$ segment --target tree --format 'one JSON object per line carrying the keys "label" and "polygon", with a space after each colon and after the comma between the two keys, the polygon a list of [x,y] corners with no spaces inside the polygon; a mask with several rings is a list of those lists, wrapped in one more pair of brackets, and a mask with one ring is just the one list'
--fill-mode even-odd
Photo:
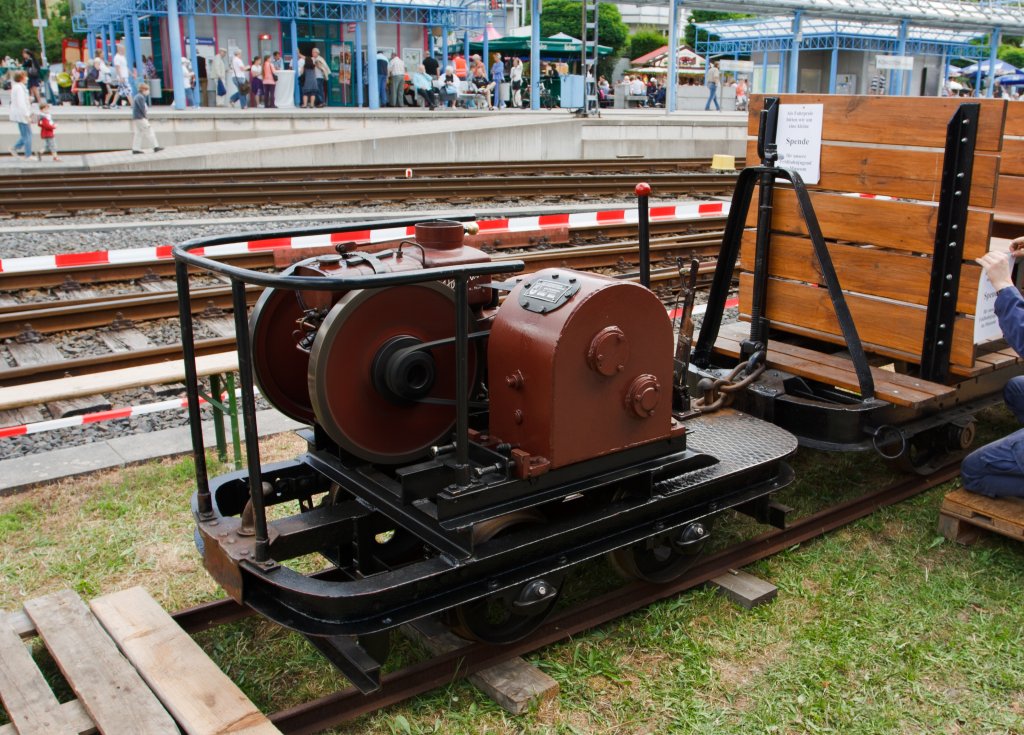
{"label": "tree", "polygon": [[1008,44],[1004,44],[999,47],[998,54],[998,58],[1015,67],[1020,69],[1024,69],[1024,50],[1018,46]]}
{"label": "tree", "polygon": [[[561,32],[577,38],[582,38],[582,7],[580,2],[572,0],[545,0],[541,14],[541,37],[547,37]],[[617,54],[625,47],[629,33],[617,7],[608,3],[600,3],[598,7],[598,22],[599,44],[612,47]]]}
{"label": "tree", "polygon": [[695,49],[696,33],[695,23],[703,23],[721,20],[731,20],[748,18],[753,17],[748,14],[693,10],[690,15],[690,18],[684,33],[685,44],[691,48]]}
{"label": "tree", "polygon": [[640,29],[631,36],[629,40],[628,50],[626,54],[630,59],[636,59],[666,45],[668,40],[664,34],[658,31],[651,29]]}
{"label": "tree", "polygon": [[[0,36],[0,58],[7,55],[20,60],[22,49],[29,48],[41,62],[37,32],[31,21],[35,18],[35,0],[3,0],[0,4],[0,28],[4,29]],[[47,12],[48,26],[44,32],[48,59],[53,63],[60,63],[61,39],[72,36],[72,29],[69,8],[67,0],[60,0]]]}

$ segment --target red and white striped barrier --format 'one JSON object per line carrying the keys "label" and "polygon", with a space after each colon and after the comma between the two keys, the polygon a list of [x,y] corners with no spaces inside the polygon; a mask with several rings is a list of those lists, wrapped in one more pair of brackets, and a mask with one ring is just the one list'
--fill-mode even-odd
{"label": "red and white striped barrier", "polygon": [[[181,398],[130,407],[107,410],[76,416],[50,420],[16,426],[0,428],[0,438],[12,437],[40,433],[66,428],[128,418],[187,407],[187,399]],[[200,398],[201,403],[207,403],[204,399]]]}
{"label": "red and white striped barrier", "polygon": [[[242,241],[192,250],[194,254],[213,257],[248,253],[283,248],[329,247],[338,243],[349,242],[360,244],[385,242],[414,236],[414,226],[360,230],[303,236],[273,238],[251,241]],[[172,245],[162,245],[154,247],[0,259],[0,273],[9,273],[112,264],[143,263],[172,259]],[[541,230],[568,225],[575,226],[636,222],[639,216],[636,208],[567,214],[556,214],[483,220],[479,220],[480,231],[487,234]],[[729,210],[729,202],[685,202],[672,205],[650,207],[651,220],[675,220],[684,221],[726,216]]]}

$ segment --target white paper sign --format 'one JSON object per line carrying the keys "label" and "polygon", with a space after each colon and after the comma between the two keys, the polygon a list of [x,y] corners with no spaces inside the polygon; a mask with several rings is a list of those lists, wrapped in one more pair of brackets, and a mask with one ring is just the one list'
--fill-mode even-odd
{"label": "white paper sign", "polygon": [[[996,290],[984,272],[980,277],[975,311],[974,332],[974,344],[979,345],[1004,338],[1003,337],[994,308],[997,294]],[[1011,268],[1014,260],[1013,256],[1006,254],[1011,261]]]}
{"label": "white paper sign", "polygon": [[779,109],[778,125],[776,138],[780,167],[798,172],[806,184],[812,185],[819,183],[823,116],[823,104],[780,104]]}
{"label": "white paper sign", "polygon": [[751,61],[722,59],[719,64],[720,71],[744,72],[749,73],[754,71],[754,63]]}
{"label": "white paper sign", "polygon": [[914,56],[877,55],[875,65],[877,69],[888,69],[908,71],[912,71],[914,67]]}

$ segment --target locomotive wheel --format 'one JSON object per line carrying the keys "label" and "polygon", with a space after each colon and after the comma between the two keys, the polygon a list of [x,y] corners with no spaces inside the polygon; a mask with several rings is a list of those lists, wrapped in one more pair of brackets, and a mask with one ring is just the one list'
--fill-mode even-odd
{"label": "locomotive wheel", "polygon": [[[561,591],[559,578],[556,584],[540,577],[518,587],[506,590],[463,604],[451,611],[453,631],[464,638],[494,644],[510,643],[527,636],[539,626],[555,607]],[[517,526],[542,522],[543,518],[537,513],[522,511],[486,521],[475,526],[473,532],[474,545],[483,543]]]}
{"label": "locomotive wheel", "polygon": [[623,577],[655,583],[666,583],[680,577],[696,562],[710,534],[708,521],[691,523],[676,531],[651,537],[608,553],[608,559],[614,569]]}

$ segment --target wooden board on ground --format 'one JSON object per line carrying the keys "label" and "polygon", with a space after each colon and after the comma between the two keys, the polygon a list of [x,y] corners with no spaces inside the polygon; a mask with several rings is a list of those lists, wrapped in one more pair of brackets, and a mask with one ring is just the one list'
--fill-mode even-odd
{"label": "wooden board on ground", "polygon": [[211,330],[219,337],[234,337],[235,333],[235,326],[233,317],[224,316],[222,317],[200,317],[200,323]]}
{"label": "wooden board on ground", "polygon": [[1000,534],[1019,541],[1024,541],[1024,498],[992,498],[960,489],[947,494],[940,509],[939,531],[947,538],[962,543],[971,543],[979,537],[974,529],[981,529]]}
{"label": "wooden board on ground", "polygon": [[0,699],[13,724],[12,729],[19,735],[77,735],[78,731],[72,727],[55,696],[19,635],[8,623],[6,618],[0,618],[0,683]]}
{"label": "wooden board on ground", "polygon": [[47,402],[46,406],[52,418],[63,418],[73,416],[78,416],[96,412],[109,410],[113,405],[102,395],[79,397]]}
{"label": "wooden board on ground", "polygon": [[25,609],[58,666],[103,735],[145,735],[175,735],[179,732],[174,722],[136,672],[122,656],[77,594],[68,590],[25,602]]}
{"label": "wooden board on ground", "polygon": [[[152,365],[112,370],[101,373],[52,380],[34,384],[30,394],[21,386],[11,386],[0,388],[0,410],[6,410],[23,406],[92,395],[161,383],[183,382],[185,377],[183,360],[176,360]],[[237,352],[228,352],[196,357],[197,375],[204,376],[237,371]]]}
{"label": "wooden board on ground", "polygon": [[0,411],[0,428],[32,423],[38,422],[43,420],[43,415],[39,408],[34,406],[26,406],[9,410]]}
{"label": "wooden board on ground", "polygon": [[741,570],[731,570],[727,573],[710,581],[718,587],[719,593],[745,609],[749,610],[772,601],[777,595],[778,590],[776,586]]}
{"label": "wooden board on ground", "polygon": [[152,347],[153,343],[147,336],[137,329],[106,330],[99,330],[97,333],[103,343],[113,352],[118,353],[129,352],[146,349]]}
{"label": "wooden board on ground", "polygon": [[41,342],[37,343],[15,343],[5,345],[18,366],[27,366],[56,363],[65,360],[63,356],[53,344]]}
{"label": "wooden board on ground", "polygon": [[[471,675],[469,679],[475,686],[510,713],[517,715],[526,711],[531,707],[557,695],[559,690],[558,682],[518,656]],[[451,632],[437,621],[428,618],[402,627],[402,633],[418,642],[434,655],[441,655],[466,646],[468,642]]]}
{"label": "wooden board on ground", "polygon": [[191,735],[279,735],[279,731],[153,599],[140,586],[100,597],[90,603],[93,612],[113,639],[185,731]]}

